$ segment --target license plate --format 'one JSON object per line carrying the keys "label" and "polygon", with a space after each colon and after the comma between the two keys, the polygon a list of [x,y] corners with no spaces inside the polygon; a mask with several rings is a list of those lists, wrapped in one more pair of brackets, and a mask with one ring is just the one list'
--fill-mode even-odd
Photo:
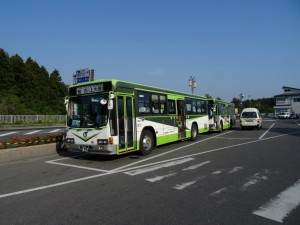
{"label": "license plate", "polygon": [[80,150],[83,152],[88,152],[89,150],[89,146],[80,146]]}
{"label": "license plate", "polygon": [[248,119],[248,120],[245,121],[247,122],[253,122],[253,120],[252,119]]}

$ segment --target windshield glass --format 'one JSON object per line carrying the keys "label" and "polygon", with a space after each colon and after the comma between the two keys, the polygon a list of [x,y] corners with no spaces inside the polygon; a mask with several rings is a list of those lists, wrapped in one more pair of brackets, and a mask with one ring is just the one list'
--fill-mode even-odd
{"label": "windshield glass", "polygon": [[68,126],[76,128],[94,128],[104,126],[107,124],[108,118],[108,113],[107,104],[101,104],[101,100],[105,100],[109,97],[106,95],[94,95],[90,96],[81,96],[70,98],[69,102],[68,115]]}
{"label": "windshield glass", "polygon": [[242,118],[257,118],[257,113],[255,112],[246,112],[242,113]]}

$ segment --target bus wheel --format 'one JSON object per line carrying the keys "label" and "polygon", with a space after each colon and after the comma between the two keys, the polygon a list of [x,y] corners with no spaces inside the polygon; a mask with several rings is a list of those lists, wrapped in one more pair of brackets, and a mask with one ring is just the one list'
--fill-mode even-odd
{"label": "bus wheel", "polygon": [[191,128],[191,140],[194,141],[197,139],[198,135],[198,129],[196,124],[193,124]]}
{"label": "bus wheel", "polygon": [[148,130],[144,130],[142,133],[140,141],[140,153],[145,156],[146,155],[150,154],[154,147],[154,138],[152,132]]}

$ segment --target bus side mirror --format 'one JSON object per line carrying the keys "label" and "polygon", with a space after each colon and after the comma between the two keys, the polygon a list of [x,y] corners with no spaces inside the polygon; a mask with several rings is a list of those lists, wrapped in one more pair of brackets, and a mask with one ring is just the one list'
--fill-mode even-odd
{"label": "bus side mirror", "polygon": [[113,101],[114,100],[110,99],[108,101],[108,107],[107,105],[108,109],[108,110],[112,110],[113,108]]}
{"label": "bus side mirror", "polygon": [[68,97],[65,97],[65,103],[66,111],[68,111],[69,99]]}

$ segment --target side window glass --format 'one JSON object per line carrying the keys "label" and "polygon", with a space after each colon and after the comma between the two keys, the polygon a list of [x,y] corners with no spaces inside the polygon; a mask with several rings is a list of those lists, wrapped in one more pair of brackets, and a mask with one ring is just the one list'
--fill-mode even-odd
{"label": "side window glass", "polygon": [[138,107],[139,113],[144,114],[150,113],[150,94],[146,92],[138,92]]}
{"label": "side window glass", "polygon": [[175,100],[168,100],[168,108],[169,114],[176,114],[176,111]]}

